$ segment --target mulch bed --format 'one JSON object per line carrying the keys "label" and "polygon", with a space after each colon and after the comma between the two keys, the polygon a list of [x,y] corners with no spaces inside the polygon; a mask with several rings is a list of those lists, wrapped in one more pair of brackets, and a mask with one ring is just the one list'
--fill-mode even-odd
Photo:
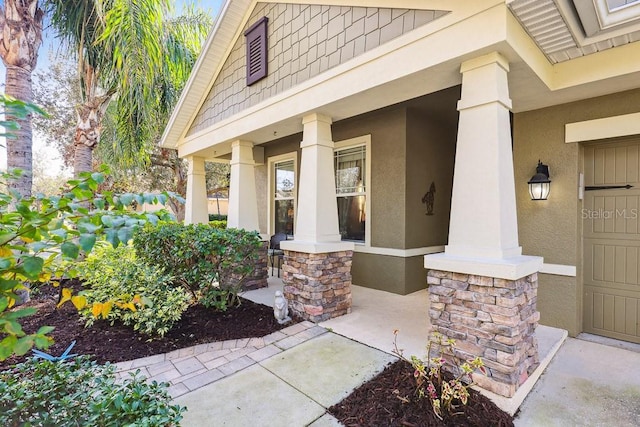
{"label": "mulch bed", "polygon": [[452,415],[443,414],[443,420],[438,419],[435,415],[427,398],[419,399],[415,395],[415,381],[413,375],[414,370],[408,362],[400,360],[388,366],[375,378],[359,387],[350,395],[342,401],[327,410],[343,424],[348,427],[381,426],[395,427],[452,426],[497,426],[504,427],[513,426],[513,417],[499,409],[494,403],[474,390],[470,390],[470,398],[467,405],[458,409],[459,413]]}
{"label": "mulch bed", "polygon": [[[190,307],[183,315],[181,320],[162,338],[151,339],[119,324],[112,325],[105,321],[97,321],[88,329],[72,304],[68,303],[56,310],[57,295],[58,289],[45,285],[26,306],[38,307],[38,314],[21,320],[25,333],[35,332],[42,324],[56,327],[51,334],[55,342],[46,352],[55,355],[61,354],[72,341],[77,340],[72,353],[91,355],[98,363],[124,361],[167,352],[202,343],[263,336],[281,329],[288,325],[280,325],[275,321],[272,308],[243,299],[239,307],[231,308],[226,312],[218,312],[199,306]],[[415,395],[413,369],[407,361],[399,361],[390,365],[380,374],[354,391],[351,395],[328,410],[347,427],[376,426],[513,426],[513,419],[485,397],[473,390],[463,413],[445,417],[443,421],[436,418],[427,399],[418,400]],[[0,371],[24,360],[27,356],[9,358],[0,363]],[[79,289],[80,283],[65,283],[64,286]]]}
{"label": "mulch bed", "polygon": [[[45,285],[24,307],[35,307],[39,310],[36,315],[21,319],[21,323],[26,333],[35,333],[40,326],[46,325],[56,327],[51,334],[55,343],[45,351],[55,356],[60,355],[72,341],[77,340],[71,353],[89,355],[99,363],[124,361],[164,353],[198,344],[218,341],[265,336],[292,324],[281,325],[274,319],[273,308],[244,299],[239,307],[230,308],[225,312],[219,312],[199,306],[192,306],[184,312],[180,321],[162,338],[153,338],[137,333],[131,328],[117,323],[111,326],[109,322],[102,320],[97,321],[89,328],[85,328],[85,323],[78,315],[77,311],[70,302],[56,310],[58,289]],[[0,371],[29,357],[29,352],[26,356],[10,358],[0,363]],[[79,283],[65,283],[64,286],[79,289]],[[294,324],[300,319],[294,319]]]}

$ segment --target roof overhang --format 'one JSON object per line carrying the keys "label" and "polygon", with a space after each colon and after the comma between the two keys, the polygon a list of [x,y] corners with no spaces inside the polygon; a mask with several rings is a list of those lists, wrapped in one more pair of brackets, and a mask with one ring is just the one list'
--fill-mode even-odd
{"label": "roof overhang", "polygon": [[[629,58],[640,57],[640,43],[633,43],[553,65],[533,38],[523,28],[504,1],[496,0],[420,2],[424,9],[442,7],[453,11],[446,16],[397,38],[232,116],[187,137],[186,133],[199,108],[210,89],[229,49],[251,13],[253,2],[243,1],[248,5],[242,16],[228,9],[233,0],[226,4],[223,12],[216,27],[163,136],[162,145],[178,149],[181,157],[194,155],[212,159],[230,153],[230,142],[241,138],[260,144],[302,131],[301,117],[312,112],[325,114],[337,121],[456,85],[461,83],[460,64],[469,59],[495,51],[500,52],[510,63],[509,83],[514,113],[635,88],[640,80],[640,66]],[[228,41],[225,47],[215,35],[225,33]]]}

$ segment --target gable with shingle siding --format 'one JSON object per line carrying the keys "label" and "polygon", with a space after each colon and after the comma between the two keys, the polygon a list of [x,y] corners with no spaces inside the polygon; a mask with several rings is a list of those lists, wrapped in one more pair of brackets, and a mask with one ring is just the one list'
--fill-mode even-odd
{"label": "gable with shingle siding", "polygon": [[310,5],[258,3],[240,34],[265,15],[269,20],[267,29],[268,37],[268,73],[266,78],[248,87],[246,83],[246,52],[245,37],[239,37],[224,64],[211,90],[199,111],[187,135],[192,135],[218,122],[328,70],[414,29],[429,23],[449,12],[442,11]]}

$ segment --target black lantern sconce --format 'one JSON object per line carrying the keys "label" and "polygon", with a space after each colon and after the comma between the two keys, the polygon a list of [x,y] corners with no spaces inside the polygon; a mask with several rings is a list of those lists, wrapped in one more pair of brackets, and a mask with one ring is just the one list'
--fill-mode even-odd
{"label": "black lantern sconce", "polygon": [[542,164],[540,160],[539,161],[536,169],[536,173],[528,182],[529,192],[532,200],[547,200],[550,190],[549,169],[547,165]]}

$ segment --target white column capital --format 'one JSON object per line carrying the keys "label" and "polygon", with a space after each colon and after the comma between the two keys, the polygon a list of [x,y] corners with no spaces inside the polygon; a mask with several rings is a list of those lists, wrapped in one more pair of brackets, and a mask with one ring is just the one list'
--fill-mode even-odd
{"label": "white column capital", "polygon": [[230,162],[230,165],[241,164],[254,166],[255,164],[253,153],[253,148],[255,144],[253,142],[241,140],[236,140],[231,143],[232,149],[232,154]]}
{"label": "white column capital", "polygon": [[188,165],[188,174],[205,174],[205,162],[204,158],[196,156],[187,156],[186,158]]}
{"label": "white column capital", "polygon": [[309,114],[303,118],[303,140],[301,143],[301,148],[309,147],[314,145],[323,146],[333,149],[334,147],[331,130],[332,119],[327,116],[319,114]]}
{"label": "white column capital", "polygon": [[305,115],[302,120],[302,122],[303,126],[308,123],[315,122],[321,122],[325,123],[332,124],[332,118],[328,116],[321,114],[317,113],[313,113],[311,114]]}
{"label": "white column capital", "polygon": [[461,66],[460,72],[462,73],[462,91],[461,98],[458,103],[458,110],[461,111],[465,109],[475,108],[490,103],[498,103],[508,110],[512,109],[512,102],[509,96],[507,74],[509,70],[509,66],[507,61],[502,55],[497,52],[492,53],[464,62]]}
{"label": "white column capital", "polygon": [[463,74],[474,69],[486,66],[487,65],[496,64],[508,73],[510,71],[509,62],[503,55],[498,52],[491,52],[491,53],[475,58],[466,61],[461,64],[460,71]]}

